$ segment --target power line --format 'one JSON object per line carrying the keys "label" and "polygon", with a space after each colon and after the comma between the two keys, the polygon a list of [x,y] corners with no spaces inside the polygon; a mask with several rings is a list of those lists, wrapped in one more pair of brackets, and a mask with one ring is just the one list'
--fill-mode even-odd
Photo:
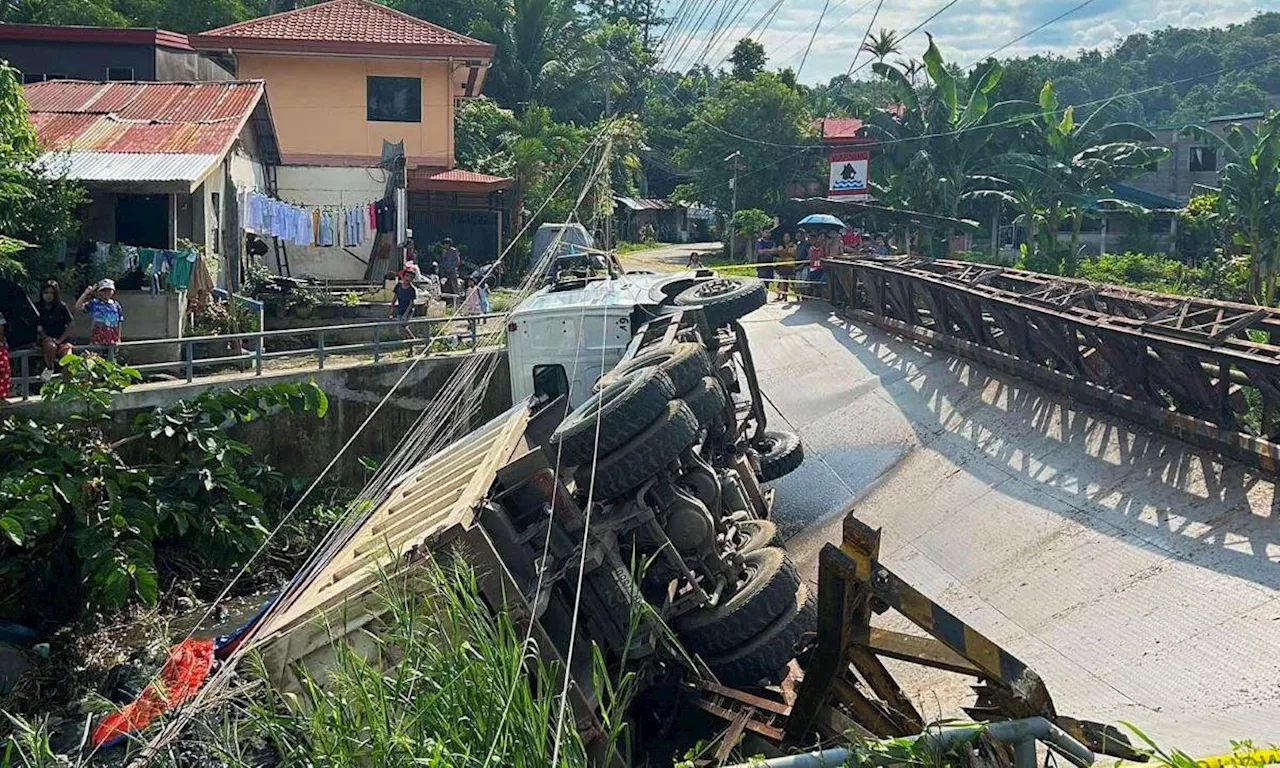
{"label": "power line", "polygon": [[831,0],[825,0],[824,5],[805,50],[799,66],[796,72],[796,81],[798,82],[801,73],[807,60],[807,58],[818,33],[829,6]]}
{"label": "power line", "polygon": [[980,62],[990,58],[1049,26],[1073,14],[1096,1],[1097,0],[1085,0],[1077,5],[1053,18],[1043,23],[977,59],[963,68],[967,70]]}
{"label": "power line", "polygon": [[865,31],[860,44],[854,55],[849,68],[846,73],[846,79],[850,78],[857,61],[863,49],[866,45],[873,27],[880,11],[883,5],[884,0],[879,0],[875,11]]}
{"label": "power line", "polygon": [[[925,25],[955,5],[960,0],[949,0],[949,1],[902,36],[896,41],[901,43],[918,31]],[[873,62],[869,59],[867,62],[850,72],[850,77]]]}
{"label": "power line", "polygon": [[[867,7],[877,0],[866,0],[863,4],[832,25],[831,29],[837,29]],[[804,30],[800,30],[777,44],[777,48],[784,48],[792,41],[804,34]],[[779,63],[785,63],[795,60],[799,52],[792,54],[786,58],[779,61]],[[842,0],[831,7],[833,11],[840,6],[845,4],[849,0]]]}

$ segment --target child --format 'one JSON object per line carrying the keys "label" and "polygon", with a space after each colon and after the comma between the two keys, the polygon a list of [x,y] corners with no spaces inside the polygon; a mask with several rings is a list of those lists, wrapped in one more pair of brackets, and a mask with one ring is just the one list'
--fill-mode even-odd
{"label": "child", "polygon": [[92,316],[91,344],[107,347],[110,351],[121,341],[121,328],[124,317],[123,309],[115,299],[115,285],[112,279],[104,279],[97,284],[86,289],[75,303],[75,312],[83,312]]}
{"label": "child", "polygon": [[417,292],[413,282],[416,273],[407,269],[402,269],[399,274],[400,280],[393,289],[394,296],[389,317],[396,319],[400,324],[399,331],[402,338],[406,340],[412,340],[416,338],[409,325],[414,313],[414,303],[417,297]]}
{"label": "child", "polygon": [[[466,296],[461,309],[464,315],[488,314],[489,304],[487,293],[483,287],[478,284],[474,277],[468,277],[466,285]],[[477,321],[473,319],[467,319],[472,348],[477,345]]]}

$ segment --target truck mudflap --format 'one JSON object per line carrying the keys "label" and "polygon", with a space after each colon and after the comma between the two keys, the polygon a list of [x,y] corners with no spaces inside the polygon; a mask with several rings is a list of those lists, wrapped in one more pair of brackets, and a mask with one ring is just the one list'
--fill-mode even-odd
{"label": "truck mudflap", "polygon": [[[879,561],[880,532],[859,521],[851,509],[845,516],[841,546],[827,544],[819,554],[817,637],[801,653],[802,663],[792,662],[792,673],[783,684],[781,703],[714,686],[701,686],[700,708],[726,719],[740,734],[743,728],[769,737],[780,731],[782,741],[801,746],[813,731],[832,738],[852,729],[868,737],[889,738],[906,737],[923,732],[928,724],[881,660],[888,658],[975,677],[976,702],[963,710],[976,721],[987,722],[1044,717],[1094,752],[1134,761],[1146,761],[1147,755],[1136,750],[1125,735],[1113,726],[1059,715],[1042,678],[1019,659],[914,588]],[[893,609],[927,634],[906,634],[871,626],[871,616]]]}

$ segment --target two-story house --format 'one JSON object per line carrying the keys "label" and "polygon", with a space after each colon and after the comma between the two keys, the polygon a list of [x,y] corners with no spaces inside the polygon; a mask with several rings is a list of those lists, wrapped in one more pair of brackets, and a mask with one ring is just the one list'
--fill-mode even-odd
{"label": "two-story house", "polygon": [[186,34],[156,29],[40,25],[36,24],[0,24],[0,59],[21,72],[23,83],[65,79],[92,81],[225,81],[233,78],[232,71],[192,48]]}
{"label": "two-story house", "polygon": [[[455,166],[453,135],[455,101],[479,95],[494,50],[493,46],[367,0],[333,0],[256,19],[190,37],[192,45],[231,67],[239,78],[265,81],[281,146],[281,166],[276,170],[275,189],[280,200],[308,206],[351,206],[383,197],[387,172],[379,166],[384,141],[403,142],[406,170],[408,226],[420,251],[448,236],[461,246],[467,259],[480,263],[497,256],[509,221],[505,192],[512,180],[459,170]],[[386,253],[375,253],[372,242],[355,247],[289,247],[291,272],[331,278],[380,278],[387,265]]]}

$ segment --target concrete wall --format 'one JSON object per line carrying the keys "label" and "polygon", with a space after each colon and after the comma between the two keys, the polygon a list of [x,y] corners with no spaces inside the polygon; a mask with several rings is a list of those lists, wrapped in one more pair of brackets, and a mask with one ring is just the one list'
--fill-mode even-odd
{"label": "concrete wall", "polygon": [[[403,374],[410,363],[399,361],[376,364],[367,363],[321,371],[281,372],[254,378],[230,376],[209,382],[140,385],[116,396],[113,403],[114,419],[123,434],[136,415],[189,398],[208,388],[242,388],[249,385],[314,379],[330,399],[330,413],[322,420],[310,415],[282,415],[246,426],[242,438],[281,471],[290,477],[313,478],[319,474]],[[363,456],[383,460],[431,403],[453,373],[469,356],[421,360],[336,466],[332,476],[353,485],[362,485],[366,474],[357,461]],[[473,426],[478,426],[509,407],[511,394],[505,352],[496,352],[496,368]]]}
{"label": "concrete wall", "polygon": [[[264,79],[285,162],[291,162],[290,155],[305,157],[296,161],[338,164],[339,159],[353,161],[362,157],[375,163],[380,154],[383,140],[404,141],[406,157],[423,164],[453,167],[453,76],[447,63],[374,58],[240,54],[237,73],[241,79]],[[367,121],[366,78],[370,76],[416,77],[421,79],[421,123],[397,122]]]}
{"label": "concrete wall", "polygon": [[[333,206],[350,206],[382,198],[385,190],[385,171],[373,168],[306,166],[285,165],[279,168],[277,174],[278,199],[300,205]],[[363,245],[349,248],[351,254],[338,247],[307,247],[288,244],[287,249],[292,276],[307,276],[319,278],[357,280],[364,277],[367,262],[373,250],[374,238],[370,237]]]}

